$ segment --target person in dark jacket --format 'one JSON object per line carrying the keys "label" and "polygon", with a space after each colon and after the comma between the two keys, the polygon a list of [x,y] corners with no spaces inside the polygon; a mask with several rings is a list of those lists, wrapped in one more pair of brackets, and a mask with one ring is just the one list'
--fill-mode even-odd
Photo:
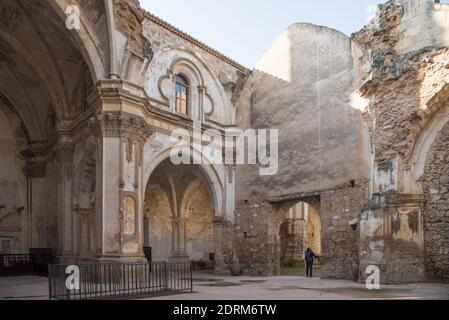
{"label": "person in dark jacket", "polygon": [[307,277],[313,277],[313,268],[314,260],[316,257],[315,253],[309,248],[306,249],[305,255],[306,269]]}

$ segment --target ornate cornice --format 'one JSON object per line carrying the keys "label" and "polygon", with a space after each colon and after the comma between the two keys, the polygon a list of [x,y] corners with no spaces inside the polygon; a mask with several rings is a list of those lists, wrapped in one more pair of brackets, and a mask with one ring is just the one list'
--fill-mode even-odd
{"label": "ornate cornice", "polygon": [[419,208],[423,207],[426,200],[423,194],[406,194],[391,192],[389,193],[382,193],[374,194],[371,199],[367,205],[365,205],[364,211],[369,210],[383,208],[394,208],[399,207],[403,208],[407,207],[414,208],[418,207]]}

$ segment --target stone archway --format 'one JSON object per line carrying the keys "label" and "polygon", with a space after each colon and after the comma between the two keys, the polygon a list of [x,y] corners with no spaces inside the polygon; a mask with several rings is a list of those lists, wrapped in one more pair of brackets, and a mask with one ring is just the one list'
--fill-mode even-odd
{"label": "stone archway", "polygon": [[321,256],[321,220],[319,214],[314,208],[306,202],[301,201],[289,209],[287,211],[281,225],[279,234],[280,238],[279,254],[280,258],[281,272],[282,273],[283,268],[293,268],[295,269],[304,267],[304,253],[307,248],[311,248],[317,256]]}
{"label": "stone archway", "polygon": [[148,181],[145,193],[144,222],[144,245],[151,247],[154,261],[180,261],[189,260],[193,261],[197,268],[208,269],[219,267],[222,260],[222,249],[217,232],[216,221],[220,219],[216,214],[216,205],[213,187],[210,183],[210,179],[201,165],[173,165],[169,158],[158,164],[152,172]]}

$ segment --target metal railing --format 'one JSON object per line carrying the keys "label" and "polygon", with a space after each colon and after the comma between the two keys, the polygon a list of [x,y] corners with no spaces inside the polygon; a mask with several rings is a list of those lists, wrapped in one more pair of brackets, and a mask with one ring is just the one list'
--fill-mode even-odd
{"label": "metal railing", "polygon": [[31,248],[29,254],[0,254],[0,276],[10,276],[33,275],[47,276],[48,269],[48,265],[52,263],[53,257],[52,249],[46,248]]}
{"label": "metal railing", "polygon": [[[79,280],[68,278],[71,275],[66,273],[68,266],[62,265],[49,265],[49,298],[60,300],[94,300],[117,299],[142,298],[182,293],[193,291],[193,285],[192,268],[190,262],[178,262],[174,263],[162,262],[153,262],[151,263],[114,263],[82,264],[77,266],[79,271]],[[74,289],[68,289],[66,282],[74,280],[78,286]]]}
{"label": "metal railing", "polygon": [[0,254],[0,276],[26,275],[34,274],[34,267],[32,255],[28,254]]}

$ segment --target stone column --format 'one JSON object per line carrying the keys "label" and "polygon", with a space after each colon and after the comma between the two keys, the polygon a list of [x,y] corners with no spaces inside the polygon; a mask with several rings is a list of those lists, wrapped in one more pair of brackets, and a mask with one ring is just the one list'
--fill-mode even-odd
{"label": "stone column", "polygon": [[231,270],[229,264],[225,261],[224,246],[224,234],[226,226],[226,222],[222,219],[218,219],[213,222],[214,226],[214,251],[215,265],[214,274],[219,275],[231,275]]}
{"label": "stone column", "polygon": [[27,190],[26,225],[24,226],[24,230],[27,230],[25,237],[26,241],[24,241],[22,248],[23,252],[29,252],[29,248],[33,248],[37,245],[35,241],[33,241],[35,234],[35,230],[36,226],[34,222],[35,216],[33,212],[34,206],[33,200],[36,198],[36,187],[41,190],[41,185],[44,183],[46,174],[46,168],[47,164],[45,160],[43,159],[36,160],[35,156],[31,150],[27,150],[24,155],[27,159],[27,163],[24,169],[25,174],[27,179]]}
{"label": "stone column", "polygon": [[172,251],[169,258],[169,261],[177,262],[184,261],[188,261],[191,259],[187,253],[186,242],[186,219],[183,217],[173,217],[172,224],[173,227],[172,232]]}
{"label": "stone column", "polygon": [[57,206],[58,214],[58,255],[61,263],[69,263],[73,262],[74,250],[74,217],[72,207],[72,190],[73,168],[74,146],[68,141],[57,143],[53,150],[58,172],[57,176],[58,188],[57,186],[58,202]]}
{"label": "stone column", "polygon": [[423,218],[422,214],[424,199],[422,195],[416,195],[393,193],[385,193],[381,194],[374,194],[370,203],[366,206],[361,215],[360,224],[360,265],[359,280],[364,282],[367,277],[366,270],[369,265],[377,266],[381,271],[381,283],[392,283],[419,282],[424,280]]}

